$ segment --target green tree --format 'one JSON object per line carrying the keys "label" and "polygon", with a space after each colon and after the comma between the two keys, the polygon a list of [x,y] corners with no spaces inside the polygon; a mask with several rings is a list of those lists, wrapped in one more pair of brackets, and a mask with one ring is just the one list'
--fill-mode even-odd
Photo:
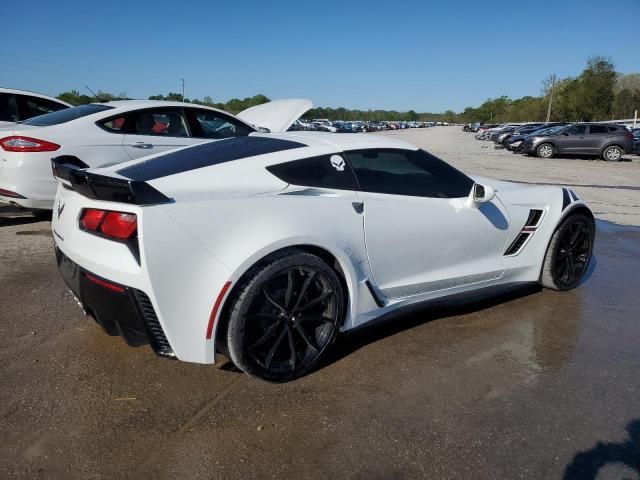
{"label": "green tree", "polygon": [[585,114],[587,120],[604,120],[610,117],[613,102],[615,97],[614,90],[617,75],[613,64],[608,58],[597,56],[589,58],[586,69],[582,73],[580,77],[582,84],[582,90],[581,101]]}

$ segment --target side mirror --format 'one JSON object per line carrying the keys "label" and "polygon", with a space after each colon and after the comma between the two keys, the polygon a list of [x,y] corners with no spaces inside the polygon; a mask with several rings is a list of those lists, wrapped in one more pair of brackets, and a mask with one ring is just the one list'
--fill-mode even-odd
{"label": "side mirror", "polygon": [[474,207],[487,202],[491,201],[495,195],[495,191],[492,187],[474,183],[469,196],[468,201],[468,205]]}
{"label": "side mirror", "polygon": [[563,134],[564,136],[568,136],[571,134],[568,132],[564,132]]}

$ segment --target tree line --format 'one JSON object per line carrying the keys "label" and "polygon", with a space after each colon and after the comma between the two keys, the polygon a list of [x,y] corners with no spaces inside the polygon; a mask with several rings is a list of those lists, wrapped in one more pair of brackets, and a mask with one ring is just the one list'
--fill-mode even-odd
{"label": "tree line", "polygon": [[[611,60],[605,57],[596,56],[588,59],[586,67],[578,76],[563,78],[555,81],[550,77],[544,80],[541,95],[511,99],[507,95],[489,99],[477,107],[468,107],[459,113],[449,110],[442,113],[384,110],[358,110],[342,108],[317,107],[307,112],[304,118],[327,118],[331,120],[400,121],[440,121],[452,123],[487,122],[511,122],[542,121],[546,119],[549,101],[552,96],[551,121],[591,121],[633,117],[634,110],[640,110],[640,73],[625,74],[617,73]],[[270,101],[267,96],[260,94],[242,99],[234,98],[226,102],[216,102],[209,96],[199,99],[182,98],[180,93],[170,92],[165,95],[150,95],[149,100],[183,101],[213,107],[236,114],[247,108]],[[95,96],[82,94],[77,89],[57,95],[60,99],[76,105],[94,102],[128,99],[125,91],[116,95],[99,90]]]}

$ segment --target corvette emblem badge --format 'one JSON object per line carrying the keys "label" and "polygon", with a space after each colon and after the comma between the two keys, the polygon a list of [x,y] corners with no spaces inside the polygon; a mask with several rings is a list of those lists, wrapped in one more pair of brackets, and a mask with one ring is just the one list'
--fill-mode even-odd
{"label": "corvette emblem badge", "polygon": [[341,156],[337,155],[332,155],[334,156],[331,156],[330,160],[332,167],[341,172],[344,171],[345,166],[345,162],[343,158]]}

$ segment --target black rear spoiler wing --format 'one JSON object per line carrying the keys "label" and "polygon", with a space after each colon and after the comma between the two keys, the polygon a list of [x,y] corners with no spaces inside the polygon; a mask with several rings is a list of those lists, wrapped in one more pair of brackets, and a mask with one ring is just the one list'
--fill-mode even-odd
{"label": "black rear spoiler wing", "polygon": [[51,159],[53,175],[60,180],[65,187],[73,190],[88,198],[107,201],[140,205],[153,205],[173,202],[172,200],[145,182],[90,173],[85,170],[90,167],[74,156],[64,155]]}

